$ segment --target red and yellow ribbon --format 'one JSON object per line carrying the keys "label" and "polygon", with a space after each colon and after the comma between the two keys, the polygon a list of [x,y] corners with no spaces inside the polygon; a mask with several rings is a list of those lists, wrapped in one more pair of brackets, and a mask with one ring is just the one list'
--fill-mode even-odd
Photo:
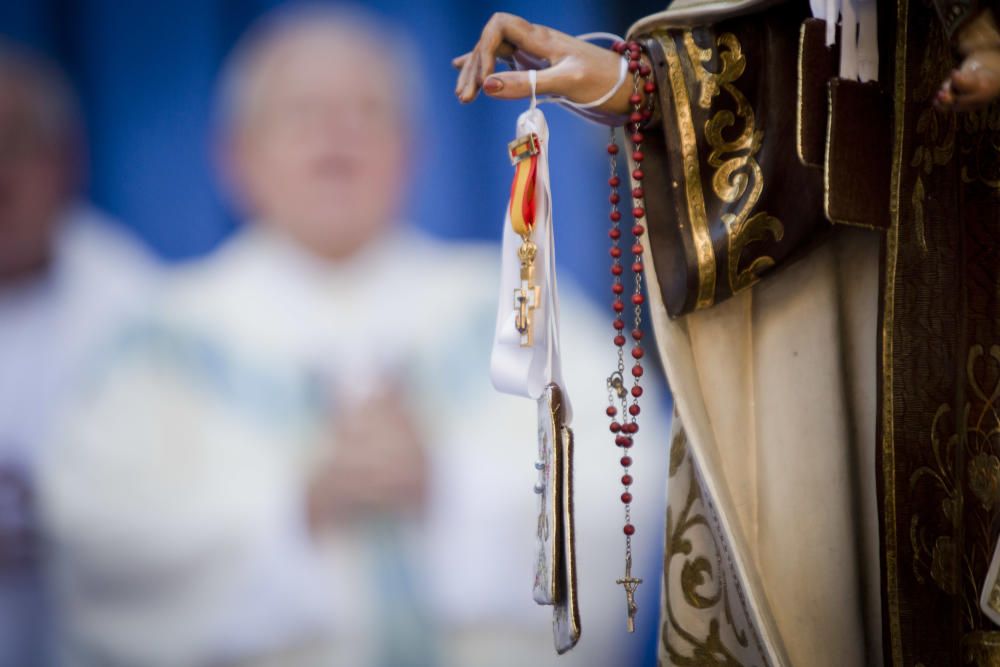
{"label": "red and yellow ribbon", "polygon": [[536,202],[535,197],[538,154],[538,140],[537,135],[532,134],[513,143],[510,148],[510,157],[515,163],[515,172],[511,188],[509,211],[512,228],[518,234],[523,237],[530,235],[535,221],[535,214]]}

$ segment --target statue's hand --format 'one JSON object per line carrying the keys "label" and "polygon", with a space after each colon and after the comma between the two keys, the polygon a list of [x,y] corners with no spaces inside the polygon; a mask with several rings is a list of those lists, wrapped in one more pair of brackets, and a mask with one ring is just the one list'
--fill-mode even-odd
{"label": "statue's hand", "polygon": [[954,70],[944,82],[937,95],[936,102],[939,107],[959,111],[967,111],[983,107],[990,103],[1000,95],[1000,31],[997,27],[992,11],[984,10],[958,33],[958,45],[964,59],[959,69]]}
{"label": "statue's hand", "polygon": [[[527,71],[495,72],[496,58],[538,63],[536,92],[540,94],[561,96],[578,103],[587,103],[603,97],[618,81],[620,69],[620,56],[609,49],[597,46],[544,26],[532,24],[522,18],[498,12],[487,23],[476,46],[469,52],[452,60],[459,73],[455,91],[460,101],[467,103],[473,101],[481,88],[489,96],[504,99],[527,98],[531,93]],[[631,86],[623,85],[609,101],[599,107],[600,112],[628,113]]]}

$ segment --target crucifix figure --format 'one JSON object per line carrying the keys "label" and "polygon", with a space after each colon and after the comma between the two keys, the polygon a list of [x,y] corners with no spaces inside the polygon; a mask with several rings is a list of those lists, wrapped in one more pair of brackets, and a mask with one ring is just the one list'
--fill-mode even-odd
{"label": "crucifix figure", "polygon": [[530,241],[526,239],[517,252],[521,262],[520,273],[520,287],[514,290],[514,308],[516,312],[515,325],[521,336],[521,347],[531,347],[533,343],[533,311],[538,308],[540,301],[540,287],[534,283],[534,262],[538,247]]}
{"label": "crucifix figure", "polygon": [[627,631],[634,634],[635,628],[634,620],[638,609],[634,595],[638,585],[642,583],[642,579],[631,577],[631,557],[626,559],[626,569],[624,578],[616,580],[616,583],[623,586],[625,590],[627,603]]}

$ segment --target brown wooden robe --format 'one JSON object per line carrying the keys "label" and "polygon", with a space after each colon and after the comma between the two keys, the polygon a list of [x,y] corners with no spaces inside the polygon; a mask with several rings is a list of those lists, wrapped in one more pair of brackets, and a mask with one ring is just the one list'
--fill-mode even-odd
{"label": "brown wooden robe", "polygon": [[[656,72],[662,132],[647,131],[646,189],[651,251],[663,304],[673,319],[714,306],[807,255],[828,238],[831,223],[867,226],[882,249],[878,326],[879,371],[876,470],[878,475],[884,663],[895,665],[1000,665],[1000,630],[979,611],[978,599],[1000,529],[1000,104],[978,112],[954,114],[934,110],[932,101],[941,82],[958,61],[950,37],[982,4],[961,0],[880,2],[880,84],[862,84],[835,79],[836,55],[823,46],[823,26],[808,21],[807,2],[734,2],[731,12],[707,11],[702,22],[690,12],[639,23],[637,35],[650,53]],[[670,653],[668,664],[768,664],[764,650],[747,660],[727,649],[717,636],[691,654]],[[683,446],[672,457],[672,474],[683,465]],[[692,472],[690,500],[702,502]]]}

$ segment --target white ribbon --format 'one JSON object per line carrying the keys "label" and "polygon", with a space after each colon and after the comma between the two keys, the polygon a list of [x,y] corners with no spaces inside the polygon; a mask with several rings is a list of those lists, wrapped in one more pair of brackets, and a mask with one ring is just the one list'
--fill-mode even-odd
{"label": "white ribbon", "polygon": [[537,247],[535,262],[535,283],[540,287],[541,299],[533,313],[534,339],[532,347],[522,347],[520,334],[515,325],[514,293],[521,285],[518,252],[523,239],[511,228],[509,206],[504,217],[499,301],[491,360],[491,379],[495,388],[500,392],[537,399],[541,396],[549,383],[554,382],[561,388],[564,402],[566,424],[570,423],[572,415],[568,391],[563,380],[559,349],[559,310],[556,277],[551,198],[548,162],[548,129],[544,115],[536,106],[533,71],[531,70],[532,106],[518,117],[516,136],[520,137],[533,133],[538,136],[540,148],[536,170],[535,200],[536,204],[532,241]]}

